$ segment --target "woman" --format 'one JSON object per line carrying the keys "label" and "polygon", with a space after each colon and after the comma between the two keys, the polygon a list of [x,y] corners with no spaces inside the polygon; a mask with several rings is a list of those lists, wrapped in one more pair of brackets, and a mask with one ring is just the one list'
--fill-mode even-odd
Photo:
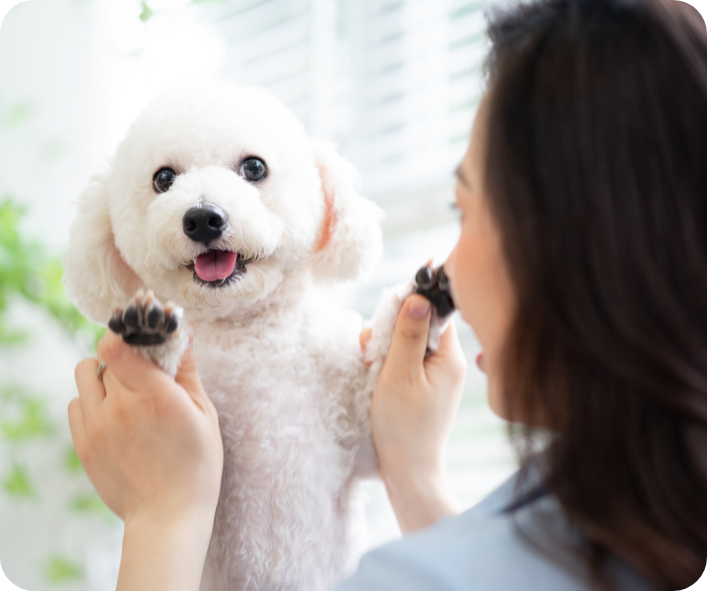
{"label": "woman", "polygon": [[[489,87],[474,122],[470,146],[458,170],[457,201],[461,214],[461,237],[447,264],[457,308],[476,333],[484,351],[478,363],[487,372],[489,404],[496,413],[520,426],[522,470],[477,507],[454,519],[439,519],[457,513],[444,477],[443,452],[461,391],[464,365],[453,330],[448,331],[437,354],[424,358],[429,307],[423,298],[413,295],[401,309],[389,357],[373,396],[372,425],[381,473],[403,532],[426,529],[365,556],[356,575],[341,585],[341,591],[369,589],[678,589],[691,585],[703,572],[707,550],[707,243],[707,38],[702,23],[670,0],[542,0],[494,16],[490,25]],[[77,451],[100,496],[127,523],[118,589],[197,590],[219,491],[222,453],[216,414],[201,386],[189,351],[174,383],[109,333],[98,346],[99,360],[107,363],[103,384],[96,377],[97,360],[84,360],[75,371],[81,399],[72,400],[68,414]],[[540,444],[546,449],[540,456],[530,454]]]}

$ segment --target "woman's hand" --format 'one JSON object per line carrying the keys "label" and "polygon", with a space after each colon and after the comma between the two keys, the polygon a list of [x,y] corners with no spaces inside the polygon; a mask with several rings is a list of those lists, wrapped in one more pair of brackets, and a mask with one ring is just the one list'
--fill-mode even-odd
{"label": "woman's hand", "polygon": [[[108,331],[98,344],[98,360],[86,359],[76,367],[76,379],[80,397],[71,401],[69,408],[69,422],[77,454],[97,491],[108,507],[126,522],[125,535],[118,589],[166,588],[175,589],[198,589],[218,499],[223,462],[223,451],[216,410],[204,392],[197,372],[191,347],[186,352],[175,380],[127,345],[116,335]],[[106,362],[102,383],[97,376],[98,362]]]}
{"label": "woman's hand", "polygon": [[[466,366],[466,362],[452,322],[443,335],[437,352],[425,358],[431,312],[428,300],[418,295],[412,295],[404,303],[397,318],[390,351],[379,378],[372,398],[371,417],[372,434],[379,460],[379,469],[402,531],[406,532],[427,527],[443,516],[458,513],[457,503],[447,484],[444,465],[445,448],[462,392]],[[363,347],[371,334],[365,332],[360,335]]]}

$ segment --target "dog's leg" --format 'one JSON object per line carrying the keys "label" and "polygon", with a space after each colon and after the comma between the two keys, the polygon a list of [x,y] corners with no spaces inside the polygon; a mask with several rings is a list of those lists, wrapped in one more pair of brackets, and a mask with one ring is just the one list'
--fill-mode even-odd
{"label": "dog's leg", "polygon": [[[356,446],[355,473],[364,477],[375,475],[377,464],[377,458],[370,431],[370,407],[372,395],[391,346],[395,323],[402,304],[414,291],[415,283],[411,282],[384,290],[380,301],[372,320],[366,322],[366,326],[372,329],[371,339],[366,346],[364,359],[369,369],[363,390],[356,395],[354,405],[355,421],[359,428]],[[433,306],[426,354],[431,354],[438,349],[440,337],[447,328],[451,315],[440,319]]]}
{"label": "dog's leg", "polygon": [[154,362],[173,378],[176,374],[182,357],[188,345],[189,337],[186,329],[183,325],[181,308],[171,303],[163,306],[150,289],[146,293],[140,289],[125,309],[117,307],[113,309],[108,325],[112,331],[122,336],[123,340]]}
{"label": "dog's leg", "polygon": [[401,284],[392,288],[385,289],[372,319],[366,322],[366,326],[372,329],[371,338],[366,347],[365,356],[366,363],[370,365],[370,377],[375,382],[386,359],[391,345],[394,328],[398,314],[403,303],[413,292],[415,283],[411,282],[406,284]]}
{"label": "dog's leg", "polygon": [[428,337],[427,354],[435,353],[439,347],[439,342],[442,335],[445,331],[452,317],[451,314],[441,319],[433,306]]}
{"label": "dog's leg", "polygon": [[[366,362],[371,366],[371,373],[375,375],[376,379],[388,354],[392,340],[393,333],[398,314],[404,301],[415,291],[415,282],[401,284],[395,287],[384,290],[381,300],[372,320],[365,324],[372,329],[371,339],[366,348]],[[445,331],[452,316],[448,315],[444,318],[440,318],[433,305],[428,336],[427,354],[434,353],[438,349],[441,336]]]}

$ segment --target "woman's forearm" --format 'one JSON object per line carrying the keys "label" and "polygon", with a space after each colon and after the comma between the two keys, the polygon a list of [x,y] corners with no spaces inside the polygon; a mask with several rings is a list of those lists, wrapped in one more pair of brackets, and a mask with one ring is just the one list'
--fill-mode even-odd
{"label": "woman's forearm", "polygon": [[391,504],[402,532],[407,533],[426,528],[430,526],[442,517],[458,515],[461,509],[458,502],[451,489],[443,472],[438,474],[418,474],[401,472],[393,474],[384,474],[383,478]]}
{"label": "woman's forearm", "polygon": [[[427,355],[431,309],[429,301],[420,295],[414,293],[403,304],[397,317],[388,356],[378,378],[371,402],[371,430],[378,457],[378,467],[402,532],[409,532],[427,527],[442,517],[458,514],[459,506],[448,484],[444,468],[445,449],[462,393],[466,368],[466,362],[452,322],[442,335],[437,352]],[[366,347],[367,334],[361,333],[361,346]]]}
{"label": "woman's forearm", "polygon": [[136,520],[126,523],[117,591],[198,591],[213,525],[213,515],[180,516],[172,521],[161,519],[150,519]]}
{"label": "woman's forearm", "polygon": [[[107,331],[98,344],[98,359],[86,359],[75,368],[79,398],[72,400],[67,411],[76,452],[97,492],[108,507],[126,522],[117,591],[198,591],[214,521],[223,468],[223,448],[216,410],[201,385],[191,345],[185,354],[174,380],[152,362],[130,347],[117,334]],[[98,373],[99,363],[103,363],[102,373]]]}

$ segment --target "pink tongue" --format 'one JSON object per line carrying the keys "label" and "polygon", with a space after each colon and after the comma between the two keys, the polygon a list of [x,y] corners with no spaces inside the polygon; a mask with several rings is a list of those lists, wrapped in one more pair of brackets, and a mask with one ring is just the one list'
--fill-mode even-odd
{"label": "pink tongue", "polygon": [[234,270],[237,258],[237,253],[224,251],[211,250],[197,257],[195,263],[195,271],[199,277],[204,281],[214,281],[224,279],[231,275]]}

